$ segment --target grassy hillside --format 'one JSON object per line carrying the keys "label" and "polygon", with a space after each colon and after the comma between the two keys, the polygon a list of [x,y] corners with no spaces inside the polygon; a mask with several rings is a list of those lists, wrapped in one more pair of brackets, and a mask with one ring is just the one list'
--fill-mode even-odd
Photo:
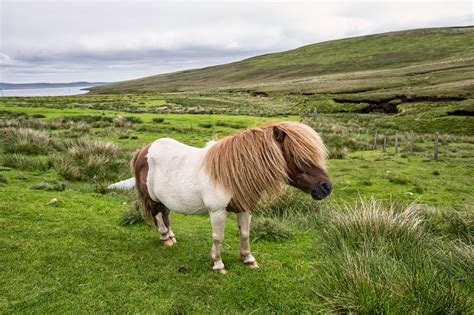
{"label": "grassy hillside", "polygon": [[217,88],[245,88],[262,89],[266,91],[288,91],[332,93],[373,90],[385,90],[408,85],[421,87],[446,84],[450,86],[441,86],[442,90],[454,91],[455,94],[469,94],[473,87],[474,61],[474,27],[461,27],[457,28],[446,28],[424,29],[395,32],[331,41],[301,47],[293,50],[259,56],[228,64],[200,69],[184,71],[160,75],[93,88],[92,93],[117,93],[158,92],[205,90]]}

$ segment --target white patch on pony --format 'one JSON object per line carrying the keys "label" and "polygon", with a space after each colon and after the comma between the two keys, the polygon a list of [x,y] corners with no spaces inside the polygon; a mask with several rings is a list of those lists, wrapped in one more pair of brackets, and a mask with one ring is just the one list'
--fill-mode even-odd
{"label": "white patch on pony", "polygon": [[252,263],[256,261],[256,260],[253,256],[253,255],[249,253],[246,257],[245,255],[243,262],[246,264]]}
{"label": "white patch on pony", "polygon": [[154,200],[163,203],[168,209],[185,214],[201,214],[210,211],[225,208],[229,202],[231,197],[224,193],[222,189],[211,183],[209,177],[202,169],[202,165],[205,154],[210,147],[200,148],[191,147],[169,138],[162,138],[155,141],[149,148],[147,156],[149,170],[147,176],[147,186],[150,197]]}

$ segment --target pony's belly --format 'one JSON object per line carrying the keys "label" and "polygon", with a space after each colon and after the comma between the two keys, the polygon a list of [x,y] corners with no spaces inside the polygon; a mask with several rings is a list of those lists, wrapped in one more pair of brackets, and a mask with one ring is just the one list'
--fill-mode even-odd
{"label": "pony's belly", "polygon": [[169,209],[175,212],[178,212],[184,214],[200,214],[207,213],[207,209],[203,204],[201,199],[194,198],[190,198],[186,196],[180,195],[175,193],[171,194],[165,190],[157,191],[156,194],[157,199],[162,203]]}
{"label": "pony's belly", "polygon": [[162,203],[169,209],[173,211],[185,214],[193,214],[206,213],[207,209],[202,200],[201,193],[201,189],[197,181],[179,171],[169,172],[161,172],[157,169],[153,177],[153,193],[151,197],[158,200]]}

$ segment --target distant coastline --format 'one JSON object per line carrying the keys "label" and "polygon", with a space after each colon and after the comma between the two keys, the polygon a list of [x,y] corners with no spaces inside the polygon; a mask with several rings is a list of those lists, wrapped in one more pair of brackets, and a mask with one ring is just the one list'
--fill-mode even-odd
{"label": "distant coastline", "polygon": [[81,82],[58,83],[23,83],[25,84],[12,83],[0,82],[0,89],[5,90],[12,90],[33,89],[43,89],[60,88],[83,87],[90,87],[102,85],[110,84],[110,82],[91,82],[79,81]]}

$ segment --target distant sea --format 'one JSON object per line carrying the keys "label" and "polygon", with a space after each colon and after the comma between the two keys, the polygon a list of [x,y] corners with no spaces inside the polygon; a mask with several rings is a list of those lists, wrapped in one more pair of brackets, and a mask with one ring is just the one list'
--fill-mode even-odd
{"label": "distant sea", "polygon": [[48,88],[22,89],[12,89],[4,90],[0,91],[0,98],[3,94],[4,97],[13,96],[23,97],[44,96],[63,96],[84,94],[88,92],[87,90],[80,90],[83,89],[92,87],[90,86],[80,86],[78,87],[70,87]]}

